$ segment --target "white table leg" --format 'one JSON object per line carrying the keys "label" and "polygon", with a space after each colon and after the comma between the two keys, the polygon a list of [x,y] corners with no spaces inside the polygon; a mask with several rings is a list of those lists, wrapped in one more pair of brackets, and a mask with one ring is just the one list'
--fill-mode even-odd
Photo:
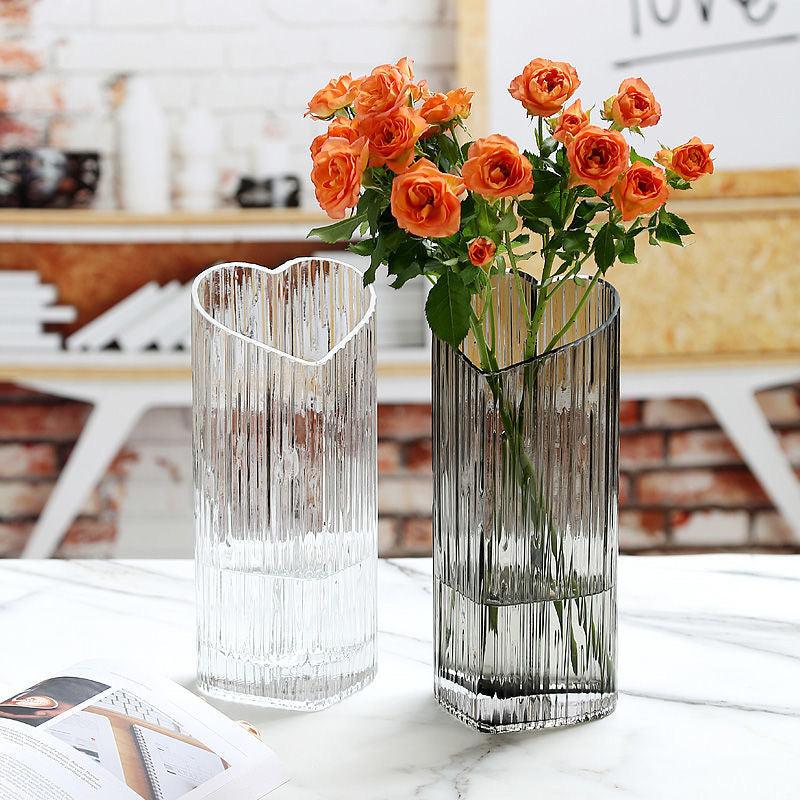
{"label": "white table leg", "polygon": [[146,406],[140,397],[120,392],[107,394],[97,398],[92,412],[30,536],[22,554],[22,558],[49,558],[54,554],[64,535],[85,501],[112,460],[126,441],[131,430]]}
{"label": "white table leg", "polygon": [[732,387],[727,381],[716,390],[707,389],[703,395],[715,417],[739,451],[745,462],[759,481],[777,509],[793,530],[796,540],[800,542],[800,483],[768,422],[756,400],[751,386]]}

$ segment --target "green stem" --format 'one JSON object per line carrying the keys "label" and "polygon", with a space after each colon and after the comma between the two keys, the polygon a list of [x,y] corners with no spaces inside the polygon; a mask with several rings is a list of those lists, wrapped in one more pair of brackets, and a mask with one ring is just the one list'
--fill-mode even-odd
{"label": "green stem", "polygon": [[[509,258],[514,280],[516,292],[517,292],[521,310],[528,330],[530,329],[531,323],[531,318],[517,262],[516,255],[513,250],[510,233],[506,231],[503,234],[503,238]],[[501,202],[501,216],[504,215],[506,210],[505,203]]]}
{"label": "green stem", "polygon": [[458,154],[458,164],[459,166],[463,165],[463,158],[461,152],[461,145],[457,138],[456,133],[454,127],[450,127],[448,130],[454,143],[455,143]]}
{"label": "green stem", "polygon": [[570,328],[574,323],[583,307],[587,301],[591,292],[601,275],[601,271],[599,269],[592,278],[570,317],[563,327],[553,336],[543,352],[547,354],[558,342]]}

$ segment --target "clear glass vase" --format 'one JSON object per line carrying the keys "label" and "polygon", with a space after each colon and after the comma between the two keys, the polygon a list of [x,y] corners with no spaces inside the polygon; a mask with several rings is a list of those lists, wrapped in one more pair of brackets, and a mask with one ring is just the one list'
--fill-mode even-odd
{"label": "clear glass vase", "polygon": [[198,679],[201,690],[218,698],[304,710],[324,708],[365,686],[375,674],[377,532],[376,461],[375,296],[352,266],[329,259],[292,260],[277,271],[242,263],[218,265],[200,275],[194,283],[192,349],[194,426],[193,430],[198,624]]}
{"label": "clear glass vase", "polygon": [[[495,344],[500,371],[482,372],[475,339],[470,335],[459,351],[436,339],[433,344],[433,400],[435,696],[457,718],[482,731],[497,732],[574,724],[610,714],[616,703],[616,597],[619,369],[619,301],[615,289],[601,280],[595,287],[559,346],[546,354],[524,361],[526,329],[510,276],[497,278],[495,324],[484,323],[486,340]],[[568,281],[554,293],[538,331],[539,353],[576,310],[587,286]],[[530,306],[537,290],[531,281],[524,282]]]}

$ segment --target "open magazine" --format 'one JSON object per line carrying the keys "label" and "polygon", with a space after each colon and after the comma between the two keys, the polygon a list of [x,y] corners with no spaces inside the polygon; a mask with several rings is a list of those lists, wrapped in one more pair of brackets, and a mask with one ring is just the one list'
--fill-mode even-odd
{"label": "open magazine", "polygon": [[181,687],[169,681],[137,674],[109,662],[84,662],[0,702],[0,800],[94,800],[260,800],[288,779],[275,754],[251,733]]}

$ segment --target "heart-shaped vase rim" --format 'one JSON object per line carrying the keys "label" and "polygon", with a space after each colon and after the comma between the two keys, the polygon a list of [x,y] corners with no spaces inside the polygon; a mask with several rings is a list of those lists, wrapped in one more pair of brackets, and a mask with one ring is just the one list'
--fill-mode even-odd
{"label": "heart-shaped vase rim", "polygon": [[368,324],[374,315],[376,304],[376,295],[372,285],[364,286],[369,298],[368,307],[358,321],[343,338],[320,359],[313,361],[301,358],[247,336],[214,319],[203,307],[199,298],[199,286],[215,272],[242,268],[274,277],[299,265],[314,261],[324,262],[353,273],[358,279],[363,279],[363,273],[351,264],[334,259],[310,257],[306,256],[290,260],[273,269],[247,262],[227,262],[207,268],[194,279],[191,290],[193,307],[206,321],[228,334],[250,345],[284,358],[294,363],[310,367],[318,367],[329,361],[353,339],[360,333],[364,326]]}
{"label": "heart-shaped vase rim", "polygon": [[[501,375],[537,363],[542,363],[560,356],[564,353],[580,346],[602,334],[619,316],[621,303],[619,294],[614,286],[609,282],[603,279],[597,279],[595,285],[596,289],[610,292],[612,299],[612,307],[610,311],[600,324],[573,340],[560,345],[545,353],[537,354],[525,359],[520,360],[495,370],[485,370],[471,360],[460,348],[455,350],[456,355],[471,369],[483,376]],[[555,276],[543,284],[537,284],[533,276],[526,273],[520,272],[520,278],[533,284],[536,288],[540,288],[576,278],[586,281],[592,280],[592,276],[581,274],[574,276]],[[503,277],[510,279],[513,274],[512,270],[507,270]]]}

